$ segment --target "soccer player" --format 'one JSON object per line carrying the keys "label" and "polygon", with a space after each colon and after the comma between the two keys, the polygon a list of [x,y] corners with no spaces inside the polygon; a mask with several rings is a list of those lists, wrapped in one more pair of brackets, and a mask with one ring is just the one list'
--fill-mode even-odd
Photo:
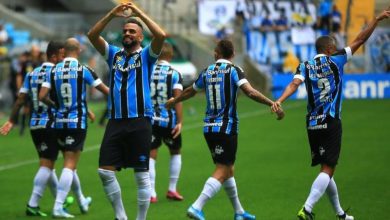
{"label": "soccer player", "polygon": [[169,170],[170,175],[169,182],[169,187],[166,196],[169,199],[179,201],[183,200],[183,196],[178,193],[176,188],[180,173],[181,167],[181,153],[180,151],[182,143],[181,135],[182,119],[182,104],[180,103],[176,104],[175,108],[168,110],[165,108],[165,104],[169,98],[179,96],[183,90],[181,73],[171,67],[170,62],[173,56],[173,47],[168,43],[164,43],[162,50],[153,72],[150,86],[151,88],[151,96],[154,109],[152,132],[152,141],[150,154],[149,169],[152,191],[150,202],[154,203],[157,202],[157,194],[155,190],[155,181],[156,175],[155,166],[157,158],[158,149],[161,145],[162,141],[168,146],[171,156]]}
{"label": "soccer player", "polygon": [[54,168],[54,164],[57,158],[59,149],[57,145],[53,128],[54,123],[53,118],[53,109],[38,101],[38,95],[45,77],[56,63],[61,61],[64,57],[64,45],[60,42],[50,41],[47,47],[46,53],[48,61],[44,63],[27,74],[24,80],[17,99],[14,105],[9,119],[0,129],[0,133],[3,135],[7,135],[13,127],[20,109],[28,99],[32,100],[32,115],[30,123],[30,130],[33,141],[39,157],[39,164],[40,166],[34,178],[34,184],[32,193],[26,209],[26,215],[31,216],[40,216],[44,217],[48,215],[39,209],[39,201],[43,195],[45,189],[48,183],[54,198],[56,195],[58,180]]}
{"label": "soccer player", "polygon": [[[99,160],[99,174],[106,194],[114,210],[117,220],[126,220],[127,216],[124,209],[121,196],[121,190],[115,172],[125,168],[134,168],[134,174],[138,190],[137,197],[138,205],[137,220],[145,220],[150,203],[151,192],[150,179],[148,169],[152,131],[151,120],[153,113],[150,90],[150,80],[153,68],[161,49],[166,36],[165,32],[144,12],[137,7],[133,2],[117,5],[93,26],[87,35],[95,48],[105,57],[110,69],[110,94],[108,99],[109,111],[109,119],[101,145]],[[104,28],[113,18],[118,17],[129,18],[122,27],[122,48],[110,45],[100,35]],[[150,45],[141,49],[141,43],[144,37],[142,24],[137,17],[149,28],[153,37]],[[127,13],[128,9],[132,13]]]}
{"label": "soccer player", "polygon": [[[217,194],[221,187],[223,187],[231,201],[235,212],[234,219],[255,219],[255,217],[244,210],[239,200],[234,174],[234,165],[237,148],[238,120],[236,109],[237,90],[239,88],[249,97],[255,101],[270,106],[274,103],[273,102],[251,86],[245,77],[242,69],[231,62],[234,56],[234,47],[231,41],[227,40],[220,40],[214,51],[214,55],[216,63],[212,64],[202,71],[192,87],[186,88],[179,97],[171,98],[166,104],[167,108],[171,108],[178,103],[187,99],[193,96],[199,91],[204,90],[206,98],[207,104],[206,114],[204,120],[204,135],[214,162],[216,166],[216,168],[211,177],[207,180],[201,193],[197,200],[191,205],[187,211],[188,217],[195,219],[201,220],[205,219],[202,209],[206,202]],[[284,114],[281,108],[277,113],[278,119],[282,119]]]}
{"label": "soccer player", "polygon": [[[74,38],[68,38],[65,43],[65,59],[54,67],[52,71],[48,74],[39,94],[39,99],[47,104],[57,108],[55,120],[55,126],[57,134],[57,141],[63,153],[64,159],[64,166],[59,180],[56,198],[52,213],[53,217],[66,218],[74,218],[74,216],[68,213],[62,206],[73,182],[79,181],[76,175],[76,168],[85,141],[87,125],[87,116],[88,112],[86,100],[86,84],[91,85],[103,93],[107,95],[109,90],[89,67],[81,65],[77,59],[81,51],[79,42]],[[77,199],[82,213],[86,213],[92,200],[91,197],[86,197],[76,192]],[[54,95],[53,100],[46,96],[51,90]]]}
{"label": "soccer player", "polygon": [[300,84],[305,83],[308,96],[308,113],[306,119],[307,132],[312,156],[312,166],[321,165],[320,173],[314,181],[312,185],[310,193],[303,207],[298,213],[298,218],[302,220],[311,220],[315,217],[312,211],[313,207],[322,196],[326,192],[335,211],[338,219],[353,220],[353,216],[350,216],[341,208],[336,183],[333,177],[340,153],[342,130],[341,122],[342,90],[342,84],[343,68],[347,61],[370,36],[379,22],[390,17],[390,7],[389,7],[368,24],[367,28],[361,32],[351,44],[351,45],[338,52],[336,50],[336,44],[335,39],[329,36],[325,36],[319,37],[316,41],[316,49],[318,54],[311,60],[301,63],[298,67],[293,80],[286,88],[281,97],[272,106],[272,111],[278,111],[281,106],[281,103],[296,91]]}

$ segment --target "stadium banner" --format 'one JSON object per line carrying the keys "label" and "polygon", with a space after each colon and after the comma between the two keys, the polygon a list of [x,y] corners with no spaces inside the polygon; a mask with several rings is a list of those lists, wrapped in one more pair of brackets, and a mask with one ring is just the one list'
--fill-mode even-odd
{"label": "stadium banner", "polygon": [[[390,74],[373,74],[345,74],[343,77],[343,94],[345,99],[390,99]],[[272,77],[272,95],[276,98],[280,97],[285,88],[293,79],[293,75],[289,74],[273,74]],[[307,95],[305,85],[303,82],[298,89],[289,99],[306,99]]]}
{"label": "stadium banner", "polygon": [[198,21],[199,31],[204,34],[215,35],[217,31],[224,27],[229,35],[234,32],[233,27],[234,21],[236,14],[236,0],[203,0],[198,2]]}

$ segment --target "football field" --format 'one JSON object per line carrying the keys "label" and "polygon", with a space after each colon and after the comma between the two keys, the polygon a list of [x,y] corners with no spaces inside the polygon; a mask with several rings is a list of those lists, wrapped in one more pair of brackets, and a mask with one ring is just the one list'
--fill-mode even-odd
{"label": "football field", "polygon": [[[287,115],[283,121],[275,121],[275,115],[270,115],[269,108],[254,102],[241,95],[238,99],[238,109],[240,121],[237,158],[235,169],[235,175],[241,202],[247,211],[256,215],[257,219],[272,220],[295,220],[297,212],[304,203],[314,179],[318,173],[319,167],[310,168],[310,154],[305,127],[306,101],[290,101],[283,104]],[[390,176],[389,172],[390,144],[390,100],[345,100],[343,107],[343,138],[341,154],[335,177],[339,191],[341,203],[344,209],[351,207],[350,212],[357,220],[389,220],[390,198]],[[185,213],[187,209],[197,197],[214,168],[202,131],[202,120],[205,104],[203,94],[198,94],[195,98],[184,103],[183,150],[183,165],[178,187],[185,199],[181,202],[171,202],[164,198],[168,187],[168,171],[169,155],[165,146],[160,149],[156,167],[157,174],[156,181],[159,203],[151,204],[148,214],[148,220],[167,220],[186,219]],[[24,136],[19,136],[17,127],[10,135],[0,138],[0,219],[32,219],[25,216],[24,211],[32,189],[32,182],[38,167],[37,156],[28,131]],[[94,123],[89,126],[84,150],[79,163],[78,170],[84,194],[93,198],[92,205],[88,214],[82,216],[77,205],[70,206],[70,213],[75,214],[77,219],[106,220],[115,218],[110,204],[106,198],[97,172],[99,147],[105,129]],[[132,170],[126,169],[117,174],[122,190],[123,200],[129,219],[136,219],[136,189]],[[207,203],[204,209],[206,219],[215,220],[226,220],[233,219],[233,209],[224,191],[221,190],[218,195]],[[326,194],[315,207],[316,220],[327,220],[336,219]],[[47,189],[40,205],[43,212],[51,213],[54,202],[51,192]],[[99,118],[104,104],[90,103],[90,107]],[[63,159],[59,157],[56,167],[57,175],[60,176]]]}

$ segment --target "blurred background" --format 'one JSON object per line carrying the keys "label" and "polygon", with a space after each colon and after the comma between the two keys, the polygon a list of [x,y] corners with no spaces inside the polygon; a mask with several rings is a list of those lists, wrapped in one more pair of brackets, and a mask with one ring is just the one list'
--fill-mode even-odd
{"label": "blurred background", "polygon": [[[388,7],[388,0],[365,1],[349,0],[297,0],[293,1],[259,0],[138,0],[134,1],[166,30],[175,49],[175,57],[173,64],[183,75],[185,87],[190,85],[200,70],[213,61],[213,49],[217,39],[230,38],[235,42],[236,52],[235,63],[244,67],[248,77],[258,89],[278,97],[282,90],[291,79],[298,63],[315,55],[314,41],[318,36],[327,34],[335,36],[339,49],[348,45],[376,14]],[[115,0],[35,0],[0,0],[0,117],[14,103],[23,76],[45,60],[44,53],[48,41],[54,39],[61,40],[74,36],[81,42],[83,50],[81,61],[95,69],[102,78],[106,79],[107,67],[103,59],[91,46],[85,35],[92,25],[118,3],[127,1]],[[346,67],[345,88],[345,98],[390,98],[390,21],[385,21],[377,29],[364,47],[360,49]],[[104,35],[110,43],[120,45],[122,20],[117,19],[105,29]],[[304,99],[306,95],[303,86],[292,98]],[[92,91],[89,98],[98,100],[102,98]],[[147,37],[145,43],[151,38]]]}

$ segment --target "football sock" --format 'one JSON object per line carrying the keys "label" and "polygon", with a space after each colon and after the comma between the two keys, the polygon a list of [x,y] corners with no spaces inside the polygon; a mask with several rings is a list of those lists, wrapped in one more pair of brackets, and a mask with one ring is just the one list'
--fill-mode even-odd
{"label": "football sock", "polygon": [[150,176],[148,172],[135,172],[135,178],[138,189],[137,197],[138,207],[138,211],[136,220],[145,220],[150,203],[151,192],[150,177]]}
{"label": "football sock", "polygon": [[201,210],[207,201],[211,198],[217,194],[221,187],[221,183],[216,179],[212,177],[209,177],[205,184],[203,189],[197,200],[194,202],[192,206],[196,209]]}
{"label": "football sock", "polygon": [[127,220],[127,217],[124,208],[121,196],[121,191],[120,186],[116,178],[115,173],[116,172],[108,170],[100,169],[99,167],[98,172],[100,177],[103,185],[104,190],[115,212],[116,218],[119,219],[123,220]]}
{"label": "football sock", "polygon": [[81,185],[78,175],[76,170],[73,171],[73,175],[72,190],[73,192],[76,196],[77,200],[79,204],[83,204],[82,203],[85,199],[85,198],[82,192]]}
{"label": "football sock", "polygon": [[41,166],[37,172],[34,179],[33,184],[33,190],[29,201],[28,204],[31,207],[38,207],[40,198],[42,197],[47,184],[48,180],[50,177],[51,173],[51,169],[50,168]]}
{"label": "football sock", "polygon": [[57,194],[54,207],[54,210],[58,210],[63,208],[63,204],[66,198],[66,197],[70,190],[72,184],[73,178],[73,170],[72,170],[68,168],[63,168],[59,181],[57,190]]}
{"label": "football sock", "polygon": [[306,211],[310,212],[311,214],[312,210],[312,209],[317,201],[321,198],[328,186],[330,181],[330,179],[329,175],[323,172],[321,172],[317,177],[313,183],[311,189],[310,193],[306,201],[304,206]]}
{"label": "football sock", "polygon": [[180,154],[175,154],[177,155],[172,155],[170,161],[170,172],[169,187],[169,191],[177,192],[176,191],[178,190],[176,189],[181,169],[181,163],[182,163]]}
{"label": "football sock", "polygon": [[233,177],[232,177],[228,179],[223,183],[223,186],[232,204],[236,214],[242,214],[245,212],[241,204],[239,199],[238,194],[235,178]]}
{"label": "football sock", "polygon": [[335,184],[334,178],[331,178],[328,186],[326,191],[330,201],[337,215],[342,215],[344,214],[344,210],[341,207],[339,200],[338,192],[336,182]]}
{"label": "football sock", "polygon": [[155,168],[156,160],[155,160],[152,158],[150,158],[149,163],[149,172],[150,176],[151,190],[151,197],[156,197],[157,195],[155,189],[155,181],[156,175]]}
{"label": "football sock", "polygon": [[57,175],[56,174],[55,170],[54,168],[51,172],[51,174],[48,182],[50,190],[54,198],[56,198],[57,193],[58,179]]}

